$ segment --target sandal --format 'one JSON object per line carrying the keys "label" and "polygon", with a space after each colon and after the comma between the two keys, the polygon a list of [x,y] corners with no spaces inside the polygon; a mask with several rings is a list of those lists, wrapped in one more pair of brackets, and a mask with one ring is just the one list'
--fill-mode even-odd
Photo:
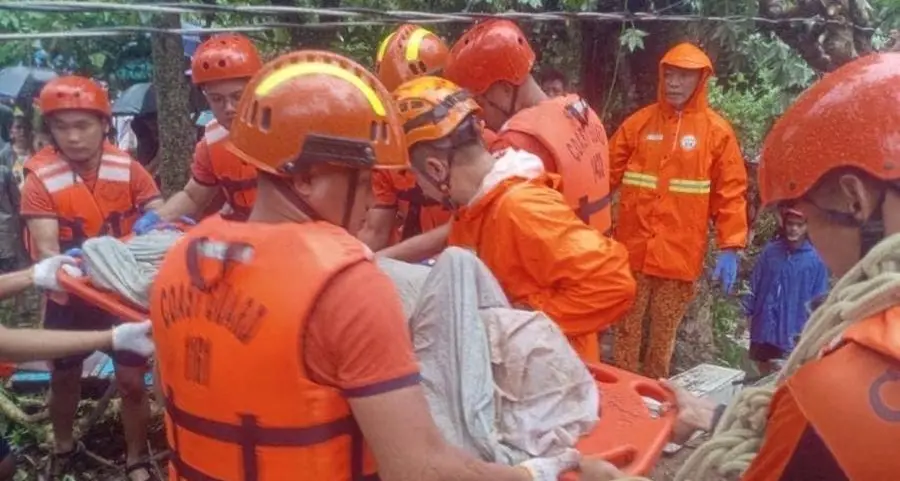
{"label": "sandal", "polygon": [[127,479],[131,480],[131,474],[137,471],[143,470],[147,473],[147,477],[144,481],[162,481],[155,473],[154,466],[148,461],[142,461],[126,467],[125,475]]}
{"label": "sandal", "polygon": [[50,453],[44,475],[44,481],[57,481],[62,479],[71,470],[76,459],[84,451],[84,445],[80,442],[76,442],[75,447],[69,451],[64,453]]}

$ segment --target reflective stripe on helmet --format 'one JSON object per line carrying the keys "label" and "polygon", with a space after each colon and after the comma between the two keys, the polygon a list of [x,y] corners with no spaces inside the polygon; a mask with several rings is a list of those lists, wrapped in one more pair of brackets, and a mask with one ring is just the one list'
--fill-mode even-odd
{"label": "reflective stripe on helmet", "polygon": [[386,52],[388,46],[393,38],[397,32],[393,32],[384,39],[380,45],[377,51],[376,58],[376,62],[381,62],[383,59]]}
{"label": "reflective stripe on helmet", "polygon": [[420,47],[425,36],[433,34],[429,31],[423,28],[417,28],[410,36],[406,49],[405,55],[406,61],[414,61],[418,60]]}
{"label": "reflective stripe on helmet", "polygon": [[346,70],[331,64],[311,62],[292,65],[273,72],[259,83],[254,92],[256,96],[264,97],[280,85],[285,82],[301,76],[310,75],[326,75],[341,79],[355,86],[366,98],[375,113],[379,116],[386,117],[386,108],[375,90],[358,77]]}

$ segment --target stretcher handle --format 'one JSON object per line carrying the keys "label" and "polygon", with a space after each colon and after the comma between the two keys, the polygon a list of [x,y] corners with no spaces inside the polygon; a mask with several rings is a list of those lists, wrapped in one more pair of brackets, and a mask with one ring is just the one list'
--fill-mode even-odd
{"label": "stretcher handle", "polygon": [[137,309],[121,299],[115,294],[99,290],[92,285],[87,277],[75,277],[66,273],[64,269],[60,269],[57,273],[57,279],[60,285],[65,291],[78,297],[90,304],[100,308],[128,322],[140,322],[147,319],[148,314]]}
{"label": "stretcher handle", "polygon": [[[640,451],[634,447],[630,462],[625,465],[617,464],[617,450],[602,454],[603,458],[614,464],[627,474],[632,475],[646,475],[652,470],[663,450],[670,440],[677,416],[677,411],[673,408],[659,414],[659,418],[647,421],[658,425],[658,429],[651,443],[644,445]],[[664,405],[677,406],[674,393],[663,387],[659,382],[648,379],[639,379],[628,382],[631,388],[637,395],[636,400],[643,403],[642,397],[648,397],[657,401]]]}
{"label": "stretcher handle", "polygon": [[[648,416],[642,424],[653,424],[656,433],[649,444],[639,447],[629,443],[618,446],[599,453],[590,453],[589,457],[597,457],[613,464],[628,475],[646,475],[651,471],[669,440],[678,414],[673,408],[661,414],[658,418],[650,418],[650,411],[644,404],[642,397],[648,397],[664,404],[675,406],[676,402],[674,394],[662,386],[659,382],[601,364],[589,364],[588,368],[601,385],[620,385],[613,389],[620,389],[623,384],[633,395],[633,402],[638,403],[645,408]],[[581,478],[575,471],[562,474],[561,481],[576,481]]]}

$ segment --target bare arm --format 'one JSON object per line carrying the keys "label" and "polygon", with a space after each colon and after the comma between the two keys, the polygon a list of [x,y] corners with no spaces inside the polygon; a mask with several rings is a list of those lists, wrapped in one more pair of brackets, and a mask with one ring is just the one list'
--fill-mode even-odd
{"label": "bare arm", "polygon": [[397,213],[396,207],[374,207],[368,211],[365,225],[362,230],[358,233],[357,237],[368,246],[373,251],[378,251],[383,249],[387,246]]}
{"label": "bare arm", "polygon": [[11,361],[26,361],[51,359],[86,352],[111,349],[113,340],[112,331],[59,331],[35,329],[10,329],[0,326],[0,358]]}
{"label": "bare arm", "polygon": [[220,187],[202,185],[192,178],[188,182],[182,191],[175,194],[156,210],[157,213],[163,221],[171,221],[183,216],[197,217],[203,210],[214,198]]}
{"label": "bare arm", "polygon": [[442,437],[432,419],[424,394],[418,385],[367,397],[349,399],[351,408],[369,445],[372,449],[378,464],[380,478],[387,481],[532,481],[530,473],[522,468],[487,463],[476,459],[447,444]]}
{"label": "bare arm", "polygon": [[159,198],[146,203],[143,209],[145,211],[157,210],[164,206],[165,202],[162,198]]}
{"label": "bare arm", "polygon": [[27,226],[34,242],[39,259],[44,259],[60,253],[59,238],[59,227],[58,220],[54,218],[34,218],[26,220]]}
{"label": "bare arm", "polygon": [[406,240],[395,245],[381,250],[377,252],[377,256],[391,258],[407,262],[420,262],[438,254],[446,247],[450,231],[450,222],[426,233]]}

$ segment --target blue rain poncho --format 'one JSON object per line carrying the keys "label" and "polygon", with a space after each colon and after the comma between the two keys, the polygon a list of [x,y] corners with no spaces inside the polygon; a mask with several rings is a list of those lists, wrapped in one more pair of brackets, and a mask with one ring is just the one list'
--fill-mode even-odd
{"label": "blue rain poncho", "polygon": [[786,352],[792,351],[795,345],[795,339],[802,330],[809,317],[808,305],[815,299],[827,292],[829,288],[829,271],[810,242],[806,240],[797,250],[791,251],[787,241],[779,238],[767,244],[757,260],[750,281],[750,292],[741,300],[745,313],[750,320],[751,341],[755,343],[766,343],[774,345]]}

